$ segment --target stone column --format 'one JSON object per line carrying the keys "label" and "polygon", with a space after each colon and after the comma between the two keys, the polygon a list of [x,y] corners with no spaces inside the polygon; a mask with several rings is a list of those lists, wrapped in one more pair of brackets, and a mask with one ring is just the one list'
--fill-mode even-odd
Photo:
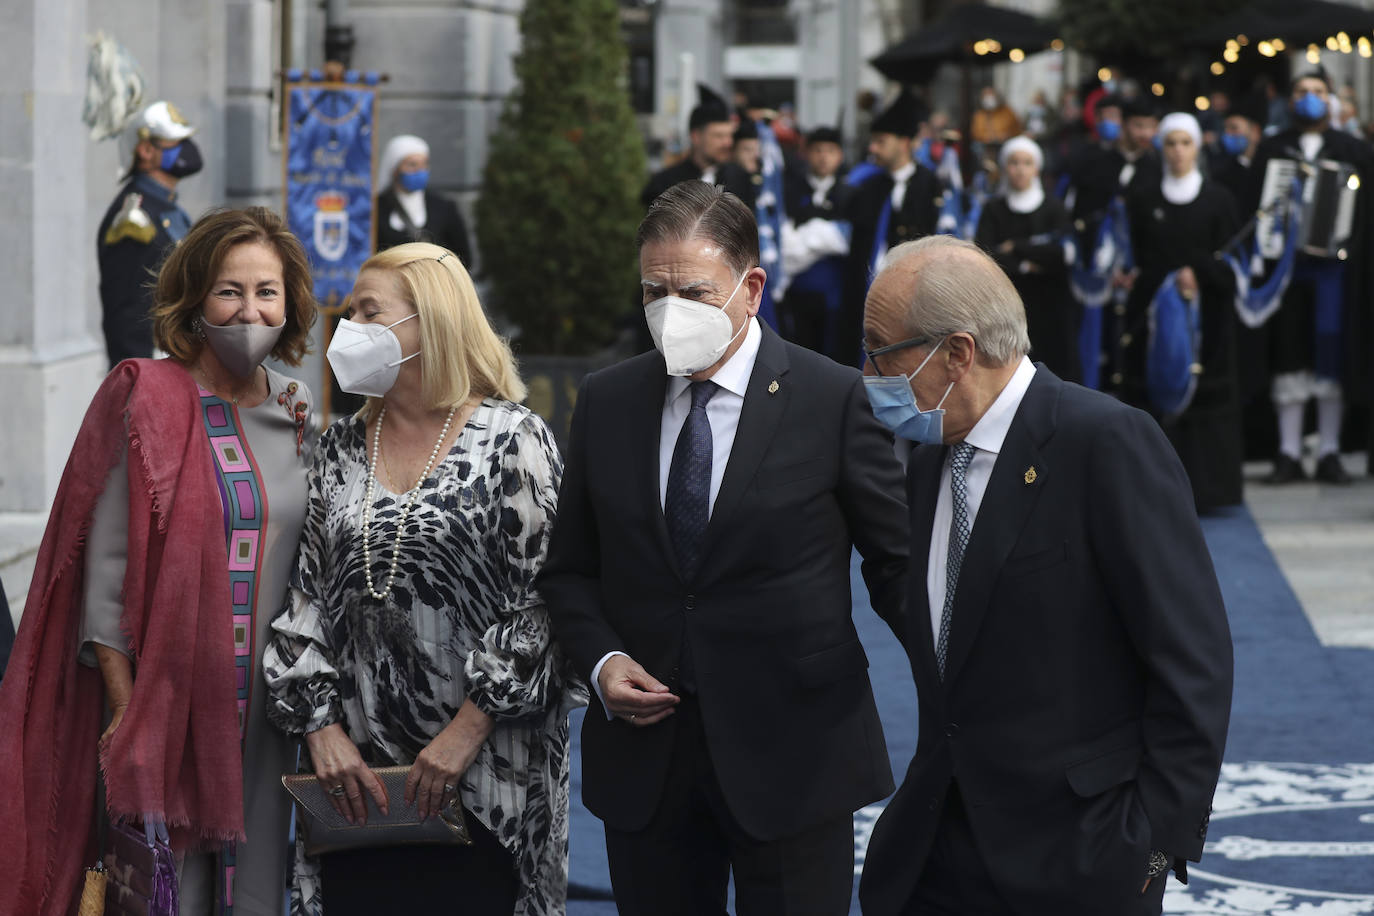
{"label": "stone column", "polygon": [[687,136],[676,136],[682,115],[679,109],[680,83],[680,54],[691,53],[694,59],[694,81],[709,85],[730,100],[722,85],[725,43],[722,22],[722,0],[662,0],[655,14],[655,99],[656,123],[654,129],[655,135],[680,142],[686,147]]}
{"label": "stone column", "polygon": [[94,243],[87,235],[83,177],[86,167],[87,131],[81,120],[86,58],[86,0],[10,0],[0,40],[0,200],[5,201],[5,217],[0,220],[0,276],[6,277],[0,334],[0,442],[0,571],[14,615],[19,614],[46,513],[86,406],[106,369],[104,347],[89,325]]}

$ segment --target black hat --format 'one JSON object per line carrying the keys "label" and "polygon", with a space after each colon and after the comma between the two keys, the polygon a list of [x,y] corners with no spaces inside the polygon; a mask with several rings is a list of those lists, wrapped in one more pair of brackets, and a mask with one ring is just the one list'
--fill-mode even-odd
{"label": "black hat", "polygon": [[1251,92],[1233,101],[1227,115],[1228,117],[1237,116],[1243,117],[1263,128],[1268,122],[1268,102],[1261,93]]}
{"label": "black hat", "polygon": [[1159,107],[1151,97],[1141,95],[1125,99],[1121,106],[1123,121],[1136,117],[1147,117],[1156,119],[1160,117]]}
{"label": "black hat", "polygon": [[729,107],[723,98],[709,87],[704,84],[697,83],[699,102],[692,111],[689,118],[689,130],[696,130],[714,123],[730,122],[732,119]]}
{"label": "black hat", "polygon": [[759,135],[755,121],[747,116],[741,116],[734,134],[734,139],[736,142],[747,139],[758,139]]}
{"label": "black hat", "polygon": [[1316,68],[1295,74],[1289,85],[1290,94],[1300,80],[1311,78],[1322,80],[1326,85],[1329,92],[1333,89],[1332,82],[1329,74],[1324,67],[1318,66]]}
{"label": "black hat", "polygon": [[922,101],[908,90],[903,89],[887,108],[871,122],[870,133],[886,133],[901,137],[915,137],[921,124],[928,119],[928,110]]}
{"label": "black hat", "polygon": [[823,126],[812,129],[806,136],[805,141],[807,145],[818,143],[833,143],[837,145],[843,145],[842,133],[838,128],[827,126]]}

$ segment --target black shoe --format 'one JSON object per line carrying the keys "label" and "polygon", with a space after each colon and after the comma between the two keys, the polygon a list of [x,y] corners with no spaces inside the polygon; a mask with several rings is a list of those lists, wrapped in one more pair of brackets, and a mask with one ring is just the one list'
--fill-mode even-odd
{"label": "black shoe", "polygon": [[1352,479],[1343,467],[1338,454],[1332,453],[1318,459],[1314,475],[1317,480],[1332,484],[1345,485],[1352,483]]}
{"label": "black shoe", "polygon": [[1306,480],[1307,476],[1301,462],[1281,452],[1275,459],[1273,469],[1269,475],[1263,479],[1265,483],[1277,485]]}

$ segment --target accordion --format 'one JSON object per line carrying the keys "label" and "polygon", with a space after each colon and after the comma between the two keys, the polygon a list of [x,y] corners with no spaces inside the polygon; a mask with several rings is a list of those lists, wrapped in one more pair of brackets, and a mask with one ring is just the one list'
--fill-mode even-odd
{"label": "accordion", "polygon": [[[1292,208],[1296,208],[1298,218],[1297,247],[1300,252],[1316,257],[1345,260],[1348,255],[1346,246],[1352,234],[1356,201],[1360,180],[1355,168],[1347,163],[1321,158],[1310,163],[1301,160],[1276,158],[1269,161],[1263,181],[1257,230],[1260,241],[1260,252],[1267,259],[1277,259],[1283,255],[1283,233],[1274,231],[1276,221],[1282,224]],[[1295,201],[1290,193],[1294,176],[1301,176],[1301,193]]]}

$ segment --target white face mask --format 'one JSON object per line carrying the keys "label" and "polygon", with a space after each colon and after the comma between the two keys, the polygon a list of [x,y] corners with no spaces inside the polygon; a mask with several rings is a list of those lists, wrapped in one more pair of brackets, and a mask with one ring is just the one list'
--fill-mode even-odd
{"label": "white face mask", "polygon": [[725,311],[748,275],[746,271],[723,306],[719,307],[674,296],[666,296],[645,305],[646,320],[656,347],[664,356],[668,374],[672,376],[689,376],[712,366],[750,323],[746,320],[737,331]]}
{"label": "white face mask", "polygon": [[419,355],[419,351],[403,358],[400,341],[391,330],[397,325],[416,317],[418,312],[387,326],[359,323],[346,319],[341,319],[331,339],[326,355],[332,371],[342,390],[349,393],[372,397],[382,397],[394,386],[402,363]]}

